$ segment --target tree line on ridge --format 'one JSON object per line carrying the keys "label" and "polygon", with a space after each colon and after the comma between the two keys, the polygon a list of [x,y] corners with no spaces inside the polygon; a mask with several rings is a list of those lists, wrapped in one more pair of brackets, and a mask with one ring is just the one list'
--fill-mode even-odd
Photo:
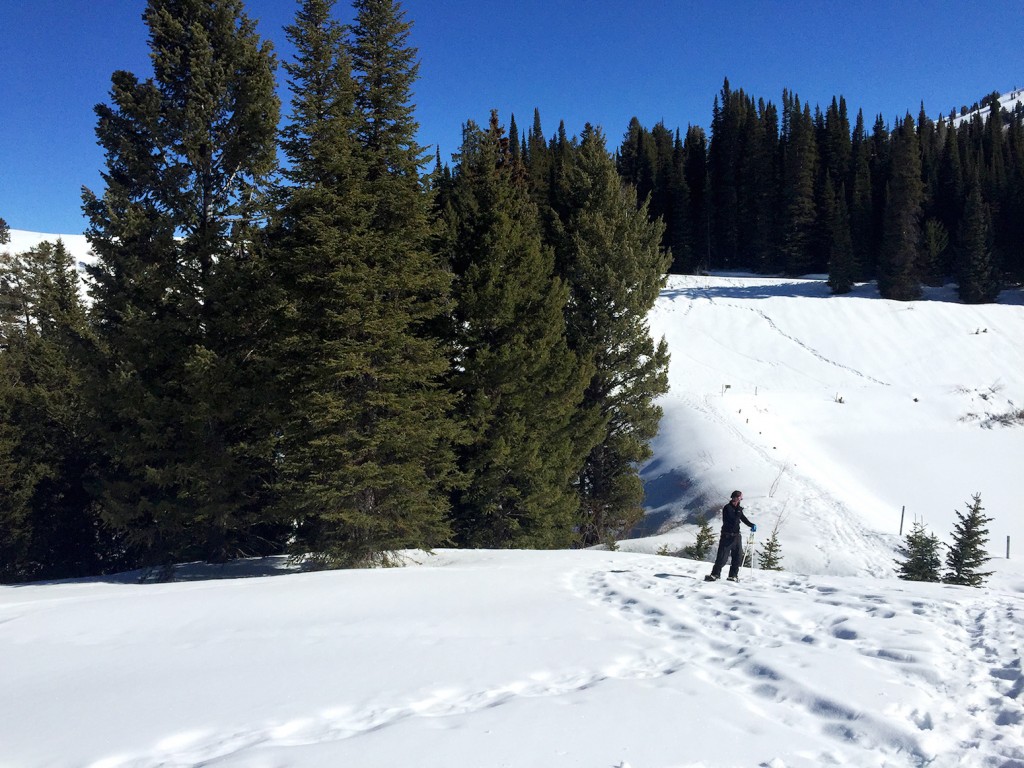
{"label": "tree line on ridge", "polygon": [[633,118],[617,152],[617,166],[624,179],[637,186],[639,198],[649,200],[650,214],[665,221],[663,244],[672,251],[672,272],[691,273],[709,270],[739,270],[786,275],[827,274],[834,293],[847,293],[857,281],[874,280],[883,298],[910,300],[921,297],[923,287],[955,282],[965,303],[992,302],[1004,287],[1019,286],[1024,277],[1024,103],[1016,102],[1012,112],[1000,106],[999,93],[988,94],[969,118],[950,115],[934,122],[922,107],[915,122],[909,112],[892,126],[878,115],[869,131],[861,109],[851,125],[845,98],[834,98],[825,111],[801,101],[795,93],[783,91],[781,107],[732,89],[727,79],[714,102],[710,132],[691,124],[683,134],[660,123],[649,129]]}

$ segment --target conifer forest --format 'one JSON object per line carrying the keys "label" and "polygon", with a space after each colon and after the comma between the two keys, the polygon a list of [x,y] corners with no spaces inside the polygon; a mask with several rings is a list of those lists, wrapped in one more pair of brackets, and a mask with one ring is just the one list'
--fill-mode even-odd
{"label": "conifer forest", "polygon": [[884,298],[912,301],[927,286],[955,282],[965,303],[989,302],[1024,279],[1024,107],[1008,113],[991,93],[970,114],[866,121],[837,95],[823,112],[784,90],[780,106],[724,84],[711,105],[710,130],[630,123],[616,147],[599,127],[546,132],[536,111],[528,128],[496,113],[465,116],[462,145],[450,161],[417,144],[412,94],[419,67],[408,20],[398,0],[353,0],[351,24],[341,24],[334,0],[302,0],[286,33],[297,54],[280,63],[239,0],[147,0],[144,14],[153,64],[152,77],[114,71],[108,100],[95,108],[95,132],[105,155],[101,188],[82,192],[92,252],[83,298],[75,264],[60,241],[12,254],[0,219],[0,582],[63,578],[145,568],[155,575],[175,562],[287,554],[322,567],[388,565],[399,549],[439,547],[559,548],[597,545],[626,535],[643,516],[640,471],[661,418],[656,399],[667,391],[668,350],[650,334],[646,319],[668,274],[736,270],[788,275],[826,274],[834,294],[874,280]]}

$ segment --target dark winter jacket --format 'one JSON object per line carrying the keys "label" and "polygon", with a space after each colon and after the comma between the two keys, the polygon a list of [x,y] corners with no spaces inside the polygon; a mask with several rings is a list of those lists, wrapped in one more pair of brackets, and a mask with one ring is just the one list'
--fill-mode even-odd
{"label": "dark winter jacket", "polygon": [[723,507],[722,514],[722,534],[734,534],[739,533],[741,521],[750,528],[754,525],[744,516],[742,506],[738,505],[735,506],[730,502]]}

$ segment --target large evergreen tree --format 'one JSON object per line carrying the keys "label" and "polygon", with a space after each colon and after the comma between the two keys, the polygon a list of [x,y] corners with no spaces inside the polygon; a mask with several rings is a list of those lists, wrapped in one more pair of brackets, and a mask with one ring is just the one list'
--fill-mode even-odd
{"label": "large evergreen tree", "polygon": [[876,261],[874,248],[876,243],[872,198],[872,183],[870,159],[871,145],[865,133],[863,113],[858,112],[851,142],[851,166],[850,171],[851,185],[848,186],[851,239],[854,260],[858,269],[855,279],[864,279],[873,274]]}
{"label": "large evergreen tree", "polygon": [[866,267],[865,279],[877,279],[880,269],[881,253],[884,234],[893,149],[893,142],[888,126],[881,114],[877,114],[869,140],[869,158],[868,163],[871,182],[871,207],[872,221],[871,232],[873,240]]}
{"label": "large evergreen tree", "polygon": [[443,247],[455,276],[455,308],[453,320],[453,388],[462,395],[461,420],[468,436],[460,451],[460,468],[466,473],[465,486],[455,494],[453,520],[457,542],[467,546],[506,547],[556,547],[570,545],[579,502],[572,484],[580,469],[580,447],[574,444],[576,410],[592,373],[568,347],[564,312],[569,290],[554,274],[554,252],[543,244],[537,209],[526,183],[526,170],[514,163],[497,116],[493,114],[487,131],[468,122],[454,175],[444,194],[446,236]]}
{"label": "large evergreen tree", "polygon": [[958,270],[958,289],[961,300],[966,303],[983,303],[995,301],[999,293],[999,274],[992,246],[993,237],[989,209],[983,200],[977,172],[975,171],[968,191],[959,230],[960,248]]}
{"label": "large evergreen tree", "polygon": [[653,187],[647,210],[651,218],[663,221],[662,234],[662,245],[669,248],[673,240],[675,219],[673,214],[674,170],[674,141],[672,132],[661,121],[652,128],[650,136],[653,150]]}
{"label": "large evergreen tree", "polygon": [[291,112],[280,143],[289,162],[283,176],[291,183],[279,192],[279,208],[270,232],[280,312],[276,324],[277,375],[288,394],[282,413],[280,502],[297,523],[294,549],[330,560],[339,558],[347,521],[341,497],[358,484],[347,482],[354,462],[349,442],[355,407],[341,383],[349,372],[359,371],[362,349],[352,341],[360,328],[359,286],[368,280],[366,267],[359,259],[359,238],[365,226],[355,135],[355,90],[341,25],[332,18],[333,0],[305,0],[297,11],[294,24],[284,30],[296,51],[295,60],[284,65],[292,95]]}
{"label": "large evergreen tree", "polygon": [[274,57],[237,0],[149,0],[143,17],[149,29],[154,77],[144,82],[124,71],[114,73],[110,105],[98,105],[97,137],[106,154],[105,190],[98,196],[86,190],[87,234],[98,261],[91,270],[95,320],[104,353],[95,371],[96,430],[103,446],[104,462],[98,484],[106,520],[126,533],[145,563],[166,563],[179,558],[219,558],[260,551],[268,531],[261,529],[274,456],[267,441],[269,408],[259,383],[266,380],[265,354],[257,331],[266,324],[261,289],[268,271],[254,231],[265,214],[264,184],[276,164],[274,143],[279,106],[274,90]]}
{"label": "large evergreen tree", "polygon": [[772,260],[773,249],[770,240],[772,232],[774,200],[777,194],[772,148],[777,142],[774,107],[761,101],[760,106],[756,105],[754,99],[739,90],[735,169],[736,191],[736,257],[734,263],[735,268],[759,269]]}
{"label": "large evergreen tree", "polygon": [[677,131],[673,148],[672,175],[670,193],[671,207],[669,216],[672,226],[672,234],[668,244],[672,257],[671,272],[677,274],[689,274],[693,272],[694,266],[692,203],[686,172],[686,159],[684,145]]}
{"label": "large evergreen tree", "polygon": [[557,248],[559,268],[571,291],[567,312],[570,345],[594,369],[581,408],[584,420],[600,424],[597,443],[588,451],[578,484],[581,499],[580,540],[586,546],[626,533],[642,516],[643,487],[638,475],[638,465],[650,455],[649,442],[656,433],[662,410],[653,401],[667,390],[668,351],[664,339],[656,346],[650,336],[646,319],[663,285],[670,259],[660,247],[662,223],[650,220],[645,205],[637,209],[635,189],[620,182],[600,131],[587,126],[559,181],[565,215]]}
{"label": "large evergreen tree", "polygon": [[705,133],[701,127],[689,126],[683,141],[684,173],[690,201],[689,210],[689,219],[691,223],[691,250],[693,254],[694,272],[705,271],[710,268],[710,241],[708,199],[707,160],[707,143]]}
{"label": "large evergreen tree", "polygon": [[832,196],[831,181],[825,180],[826,195],[831,196],[834,201],[831,207],[827,208],[826,219],[828,226],[828,284],[834,294],[842,294],[850,292],[859,270],[855,258],[851,235],[850,218],[846,202],[845,186],[841,186],[838,192]]}
{"label": "large evergreen tree", "polygon": [[[957,130],[951,124],[945,131],[942,151],[938,170],[934,204],[937,217],[947,232],[955,236],[962,216],[965,196],[964,191],[965,185]],[[948,262],[945,266],[948,272],[951,265]]]}
{"label": "large evergreen tree", "polygon": [[957,511],[957,522],[954,527],[952,544],[947,551],[946,562],[947,569],[942,580],[947,583],[971,586],[982,586],[991,572],[984,572],[980,570],[990,559],[985,550],[988,540],[988,530],[986,526],[992,519],[984,514],[980,494],[974,494],[966,513]]}
{"label": "large evergreen tree", "polygon": [[878,286],[882,297],[904,301],[919,298],[921,294],[919,269],[921,261],[921,221],[923,193],[920,151],[913,118],[908,113],[892,137],[891,171],[887,188],[883,231],[878,272]]}
{"label": "large evergreen tree", "polygon": [[296,546],[336,565],[384,562],[396,548],[435,546],[447,539],[448,490],[453,473],[451,399],[440,383],[448,364],[430,329],[445,306],[448,289],[446,274],[428,248],[429,195],[419,175],[423,154],[414,140],[416,126],[409,101],[416,73],[415,50],[407,46],[409,27],[397,2],[359,2],[351,40],[346,46],[327,0],[305,0],[288,33],[299,55],[287,66],[293,95],[293,116],[283,135],[292,186],[284,191],[284,204],[275,237],[281,263],[288,333],[283,342],[292,405],[283,440],[284,500],[299,516]]}
{"label": "large evergreen tree", "polygon": [[806,274],[815,262],[814,245],[814,234],[817,224],[814,194],[817,156],[813,124],[808,106],[801,107],[799,98],[794,95],[784,94],[783,119],[783,145],[781,205],[781,251],[785,273],[792,275]]}
{"label": "large evergreen tree", "polygon": [[526,143],[526,152],[522,155],[526,164],[530,187],[535,203],[542,209],[550,204],[550,194],[553,162],[547,141],[544,135],[539,110],[535,108],[533,116],[533,122]]}
{"label": "large evergreen tree", "polygon": [[735,269],[740,256],[741,132],[746,116],[747,107],[745,93],[732,91],[729,82],[727,78],[714,103],[711,126],[711,136],[708,153],[709,193],[713,267],[721,269]]}
{"label": "large evergreen tree", "polygon": [[944,125],[938,126],[928,116],[922,101],[920,108],[916,126],[921,162],[921,176],[923,187],[922,212],[925,219],[936,217],[936,192],[938,185],[938,174],[943,148],[943,140],[940,131],[940,126],[944,131]]}
{"label": "large evergreen tree", "polygon": [[848,184],[852,158],[852,143],[851,130],[845,97],[834,98],[825,114],[825,124],[822,145],[822,172],[832,180],[834,188],[838,189],[842,184]]}
{"label": "large evergreen tree", "polygon": [[656,147],[651,132],[644,128],[637,118],[633,117],[630,121],[621,145],[616,163],[618,172],[622,178],[636,188],[638,204],[650,205],[650,199],[655,187],[655,174],[657,163]]}

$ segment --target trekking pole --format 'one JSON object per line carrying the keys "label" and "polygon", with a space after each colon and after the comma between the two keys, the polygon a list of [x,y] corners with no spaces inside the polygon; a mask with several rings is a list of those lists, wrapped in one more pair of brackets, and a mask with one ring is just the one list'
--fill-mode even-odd
{"label": "trekking pole", "polygon": [[754,549],[755,533],[752,529],[747,540],[747,544],[743,560],[745,565],[746,558],[749,556],[750,560],[751,575],[753,574],[754,568]]}

